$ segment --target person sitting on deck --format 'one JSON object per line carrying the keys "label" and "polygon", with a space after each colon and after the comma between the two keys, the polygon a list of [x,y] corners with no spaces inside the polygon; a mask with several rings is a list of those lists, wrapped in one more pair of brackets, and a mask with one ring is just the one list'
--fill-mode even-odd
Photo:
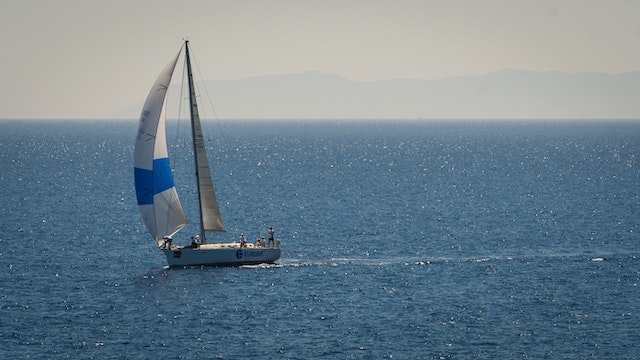
{"label": "person sitting on deck", "polygon": [[169,235],[167,235],[163,237],[163,239],[164,243],[162,248],[165,249],[171,249],[172,240],[173,240],[171,236]]}
{"label": "person sitting on deck", "polygon": [[196,234],[193,238],[192,236],[191,248],[198,248],[200,244],[200,239],[198,234]]}

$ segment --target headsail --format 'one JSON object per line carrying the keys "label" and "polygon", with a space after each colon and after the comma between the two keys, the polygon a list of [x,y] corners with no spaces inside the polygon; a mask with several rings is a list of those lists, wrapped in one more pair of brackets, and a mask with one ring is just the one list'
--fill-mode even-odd
{"label": "headsail", "polygon": [[201,235],[206,242],[205,231],[216,231],[225,232],[217,200],[206,153],[199,116],[190,61],[188,40],[185,46],[188,78],[190,93],[190,99],[192,131],[198,188],[201,216]]}
{"label": "headsail", "polygon": [[178,197],[169,165],[166,137],[165,120],[165,103],[168,87],[180,53],[170,62],[162,72],[154,84],[145,102],[140,118],[134,153],[134,162],[135,184],[137,199],[145,224],[159,247],[162,242],[162,238],[166,235],[173,235],[188,223]]}

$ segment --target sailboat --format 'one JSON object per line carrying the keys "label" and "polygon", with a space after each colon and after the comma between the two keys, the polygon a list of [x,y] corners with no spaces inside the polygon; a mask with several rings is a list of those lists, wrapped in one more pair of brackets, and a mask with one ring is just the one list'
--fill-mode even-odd
{"label": "sailboat", "polygon": [[[196,99],[189,48],[189,41],[186,40],[178,53],[163,70],[150,90],[142,110],[135,142],[134,159],[134,175],[137,201],[145,224],[155,243],[165,254],[169,267],[200,266],[236,266],[252,264],[272,263],[279,259],[281,253],[278,240],[276,246],[268,247],[238,242],[222,243],[207,243],[207,231],[226,232],[222,219],[215,192],[205,148]],[[193,150],[195,162],[200,224],[199,243],[192,246],[177,246],[168,241],[188,223],[175,186],[168,156],[165,122],[167,93],[174,70],[183,50],[187,70]]]}

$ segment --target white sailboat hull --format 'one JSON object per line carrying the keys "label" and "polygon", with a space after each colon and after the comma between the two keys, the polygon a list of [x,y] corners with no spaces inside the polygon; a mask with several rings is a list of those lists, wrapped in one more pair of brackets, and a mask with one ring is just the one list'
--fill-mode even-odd
{"label": "white sailboat hull", "polygon": [[165,253],[169,267],[200,266],[234,266],[249,265],[267,263],[272,263],[279,259],[281,252],[279,248],[256,247],[240,247],[238,243],[230,244],[206,244],[196,248],[184,248],[174,247],[162,250]]}

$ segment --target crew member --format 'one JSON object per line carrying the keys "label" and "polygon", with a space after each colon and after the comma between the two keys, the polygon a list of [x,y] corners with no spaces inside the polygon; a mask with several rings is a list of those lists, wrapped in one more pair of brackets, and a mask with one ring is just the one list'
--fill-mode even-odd
{"label": "crew member", "polygon": [[268,245],[271,247],[275,246],[274,235],[274,231],[272,226],[270,226],[268,232]]}
{"label": "crew member", "polygon": [[199,234],[196,234],[193,238],[192,236],[191,248],[198,248],[200,244],[200,239]]}
{"label": "crew member", "polygon": [[163,249],[171,249],[172,240],[173,240],[171,236],[169,235],[167,235],[163,237],[164,242],[163,247]]}

